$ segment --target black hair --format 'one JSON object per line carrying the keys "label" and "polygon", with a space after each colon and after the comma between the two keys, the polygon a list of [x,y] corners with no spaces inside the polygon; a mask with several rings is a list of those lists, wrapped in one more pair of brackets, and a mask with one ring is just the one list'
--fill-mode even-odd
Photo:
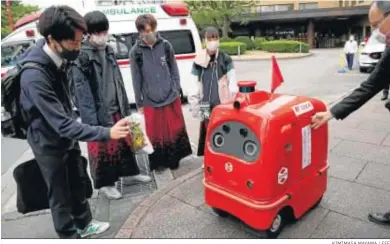
{"label": "black hair", "polygon": [[99,11],[91,11],[93,12],[88,12],[84,17],[85,22],[87,27],[87,31],[89,34],[102,32],[104,31],[108,31],[109,27],[109,22],[105,14]]}
{"label": "black hair", "polygon": [[213,27],[207,27],[206,29],[205,27],[204,34],[204,39],[207,39],[207,37],[215,38],[219,38],[219,32],[217,28]]}
{"label": "black hair", "polygon": [[75,31],[80,30],[84,32],[86,31],[86,26],[83,18],[77,11],[72,8],[68,6],[63,5],[61,6],[52,6],[46,9],[41,15],[39,19],[38,28],[40,34],[45,37],[47,41],[50,34],[55,41],[74,40],[75,36]]}
{"label": "black hair", "polygon": [[388,15],[390,12],[390,2],[388,1],[383,1],[383,0],[381,1],[377,0],[379,1],[374,1],[374,5],[375,3],[377,7],[383,14]]}
{"label": "black hair", "polygon": [[152,14],[146,14],[142,15],[139,15],[136,20],[135,24],[138,32],[143,31],[144,31],[147,25],[150,25],[151,29],[154,30],[155,30],[157,26],[157,22],[155,18]]}

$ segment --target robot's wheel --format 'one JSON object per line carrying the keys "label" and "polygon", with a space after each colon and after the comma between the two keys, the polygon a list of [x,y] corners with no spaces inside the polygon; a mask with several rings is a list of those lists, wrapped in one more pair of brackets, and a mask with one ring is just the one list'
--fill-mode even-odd
{"label": "robot's wheel", "polygon": [[275,217],[272,223],[270,228],[267,231],[266,229],[266,234],[267,238],[274,239],[276,239],[279,235],[284,227],[287,221],[286,218],[286,216],[280,212]]}
{"label": "robot's wheel", "polygon": [[213,212],[215,213],[220,217],[225,218],[229,216],[229,212],[228,214],[227,212],[216,208],[212,208]]}

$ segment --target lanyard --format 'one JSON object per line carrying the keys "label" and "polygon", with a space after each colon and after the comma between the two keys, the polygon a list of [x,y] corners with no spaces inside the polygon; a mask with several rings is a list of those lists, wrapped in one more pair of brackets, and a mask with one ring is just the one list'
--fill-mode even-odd
{"label": "lanyard", "polygon": [[[216,75],[216,78],[218,78],[217,71],[217,62],[215,59],[215,61],[211,63],[212,67],[212,71],[211,80],[209,91],[209,97],[208,102],[212,101],[211,100],[212,88],[213,84],[214,74]],[[204,81],[204,67],[202,70],[202,81]]]}

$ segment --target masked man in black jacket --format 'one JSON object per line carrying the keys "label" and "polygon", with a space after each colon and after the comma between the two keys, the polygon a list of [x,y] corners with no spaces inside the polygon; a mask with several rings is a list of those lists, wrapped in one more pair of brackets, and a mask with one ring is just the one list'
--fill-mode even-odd
{"label": "masked man in black jacket", "polygon": [[[374,30],[372,34],[379,42],[387,44],[387,46],[383,56],[368,79],[361,84],[359,88],[355,89],[352,93],[326,112],[320,112],[314,115],[312,119],[312,124],[315,129],[326,123],[333,118],[340,120],[344,119],[353,112],[358,109],[382,90],[389,86],[390,82],[390,47],[388,44],[390,44],[390,1],[375,1],[371,7],[369,13],[369,20]],[[382,214],[380,213],[373,213],[369,214],[369,219],[374,222],[380,224],[390,226],[390,211]],[[390,112],[390,105],[388,101],[385,106]]]}

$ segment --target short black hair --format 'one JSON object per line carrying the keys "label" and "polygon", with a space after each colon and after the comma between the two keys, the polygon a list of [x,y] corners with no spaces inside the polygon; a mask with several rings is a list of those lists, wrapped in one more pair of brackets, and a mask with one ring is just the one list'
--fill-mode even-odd
{"label": "short black hair", "polygon": [[155,18],[152,14],[142,14],[144,15],[139,15],[136,20],[135,25],[136,23],[136,28],[138,32],[146,30],[145,29],[146,25],[150,25],[151,29],[154,30],[155,30],[157,26],[157,22]]}
{"label": "short black hair", "polygon": [[205,28],[203,35],[204,35],[204,39],[206,39],[208,37],[215,38],[219,38],[219,32],[217,28],[213,27],[209,27]]}
{"label": "short black hair", "polygon": [[103,12],[99,11],[91,11],[93,12],[88,12],[84,17],[85,22],[87,27],[87,31],[89,34],[102,32],[104,31],[108,31],[109,27],[109,22],[106,16]]}
{"label": "short black hair", "polygon": [[377,0],[379,1],[374,1],[374,5],[376,3],[377,6],[380,11],[384,13],[382,14],[388,15],[390,12],[390,3],[389,1],[385,1],[381,0],[383,1]]}
{"label": "short black hair", "polygon": [[40,34],[45,37],[47,41],[50,34],[53,38],[53,39],[57,41],[70,40],[74,40],[75,36],[75,31],[78,30],[85,32],[87,28],[83,18],[77,11],[72,8],[68,6],[63,5],[61,6],[52,6],[46,9],[41,15],[39,19],[38,28]]}

